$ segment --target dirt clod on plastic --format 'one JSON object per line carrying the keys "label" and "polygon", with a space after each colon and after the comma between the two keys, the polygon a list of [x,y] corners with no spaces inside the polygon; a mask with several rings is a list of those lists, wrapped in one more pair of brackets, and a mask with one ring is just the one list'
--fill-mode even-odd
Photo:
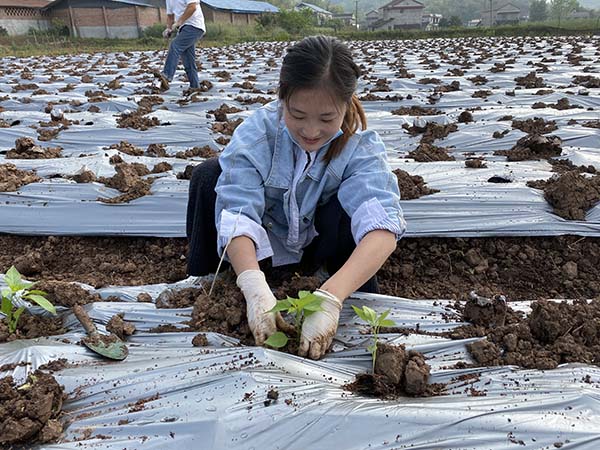
{"label": "dirt clod on plastic", "polygon": [[357,375],[355,381],[345,386],[348,390],[369,396],[390,399],[405,395],[417,397],[424,397],[439,394],[441,390],[441,385],[429,385],[430,366],[426,364],[424,356],[420,353],[415,351],[407,351],[403,344],[395,345],[378,342],[377,347],[377,355],[375,365],[375,373],[364,373]]}
{"label": "dirt clod on plastic", "polygon": [[526,136],[518,140],[516,144],[509,150],[499,150],[494,152],[494,155],[502,155],[506,156],[508,161],[539,160],[560,156],[562,152],[562,141],[559,137],[552,135],[545,135],[535,134]]}
{"label": "dirt clod on plastic", "polygon": [[29,375],[25,384],[17,386],[11,375],[0,380],[0,446],[10,446],[22,443],[30,445],[34,443],[49,443],[57,440],[62,433],[62,426],[58,419],[65,396],[63,387],[58,384],[53,376],[39,371]]}
{"label": "dirt clod on plastic", "polygon": [[543,190],[545,199],[553,208],[554,213],[567,220],[584,220],[589,209],[600,201],[600,176],[596,175],[591,177],[587,177],[576,171],[569,171],[553,177],[548,180],[539,180],[527,182],[527,185],[534,188]]}
{"label": "dirt clod on plastic", "polygon": [[[515,313],[509,309],[508,313],[514,317],[505,326],[484,325],[481,334],[488,338],[468,345],[469,351],[478,364],[483,366],[506,365],[515,365],[526,368],[539,369],[555,369],[559,364],[576,362],[596,365],[600,364],[597,357],[600,351],[600,301],[596,300],[591,301],[577,300],[572,303],[541,300],[531,303],[532,312],[523,320],[514,320]],[[469,336],[457,328],[451,333],[456,337]]]}
{"label": "dirt clod on plastic", "polygon": [[402,200],[407,200],[416,199],[426,195],[430,195],[440,191],[438,190],[427,187],[422,177],[417,175],[411,175],[407,172],[401,169],[397,169],[393,171],[398,179],[398,184]]}
{"label": "dirt clod on plastic", "polygon": [[6,163],[8,164],[0,164],[0,192],[13,192],[18,190],[22,186],[39,181],[41,178],[32,171],[19,170],[14,164]]}

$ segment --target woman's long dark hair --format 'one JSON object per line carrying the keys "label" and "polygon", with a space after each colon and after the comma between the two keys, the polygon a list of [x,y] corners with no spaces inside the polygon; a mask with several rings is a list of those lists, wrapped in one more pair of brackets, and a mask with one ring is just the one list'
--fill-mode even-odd
{"label": "woman's long dark hair", "polygon": [[334,140],[324,158],[328,162],[339,155],[347,142],[360,126],[363,130],[367,128],[367,122],[363,107],[355,94],[360,70],[353,59],[350,49],[338,39],[326,36],[313,36],[305,38],[288,49],[283,61],[280,76],[278,93],[279,99],[287,103],[293,94],[298,90],[322,88],[332,93],[332,97],[338,102],[347,105],[346,111],[341,128],[344,134]]}

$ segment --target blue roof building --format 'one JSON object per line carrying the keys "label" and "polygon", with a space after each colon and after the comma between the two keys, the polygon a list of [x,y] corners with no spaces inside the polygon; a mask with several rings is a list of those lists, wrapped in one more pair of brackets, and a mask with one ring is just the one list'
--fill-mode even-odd
{"label": "blue roof building", "polygon": [[206,22],[213,22],[237,24],[252,24],[258,15],[268,13],[278,13],[279,9],[267,2],[250,0],[201,0],[201,6]]}

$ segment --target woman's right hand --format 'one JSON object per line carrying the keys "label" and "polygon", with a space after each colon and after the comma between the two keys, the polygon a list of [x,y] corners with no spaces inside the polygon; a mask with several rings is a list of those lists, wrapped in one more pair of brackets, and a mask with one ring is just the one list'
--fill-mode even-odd
{"label": "woman's right hand", "polygon": [[285,322],[281,317],[279,313],[269,312],[276,304],[276,299],[271,290],[262,271],[258,270],[244,270],[237,278],[236,283],[243,293],[246,300],[247,317],[250,329],[255,339],[256,345],[263,345],[265,340],[277,331],[278,327],[287,333],[293,327]]}

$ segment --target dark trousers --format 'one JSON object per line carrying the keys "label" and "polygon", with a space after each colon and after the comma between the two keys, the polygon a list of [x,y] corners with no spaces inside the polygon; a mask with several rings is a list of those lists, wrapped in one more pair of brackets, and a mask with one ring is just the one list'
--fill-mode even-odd
{"label": "dark trousers", "polygon": [[[217,158],[211,158],[194,168],[190,182],[187,212],[186,231],[189,245],[188,258],[188,275],[201,276],[215,272],[220,258],[217,252],[217,233],[215,221],[216,184],[221,171]],[[333,196],[327,203],[318,207],[315,213],[315,227],[319,235],[304,250],[302,261],[289,269],[291,274],[299,269],[306,274],[311,274],[323,265],[331,275],[338,271],[348,259],[356,247],[351,231],[351,220],[339,203],[337,196]],[[359,290],[363,292],[378,293],[377,277],[373,276]]]}

